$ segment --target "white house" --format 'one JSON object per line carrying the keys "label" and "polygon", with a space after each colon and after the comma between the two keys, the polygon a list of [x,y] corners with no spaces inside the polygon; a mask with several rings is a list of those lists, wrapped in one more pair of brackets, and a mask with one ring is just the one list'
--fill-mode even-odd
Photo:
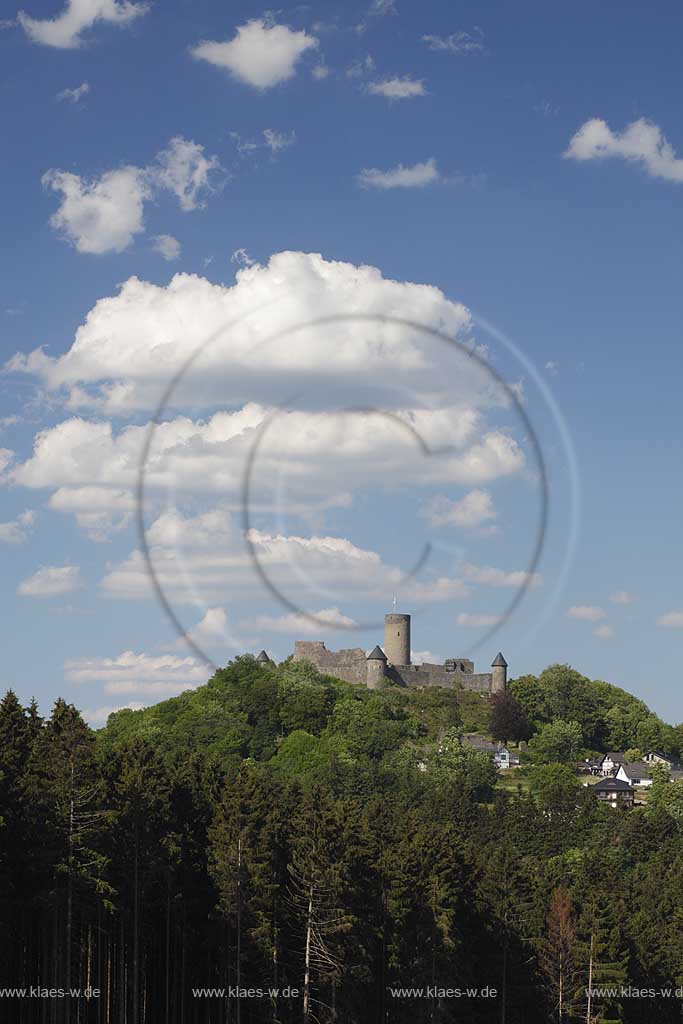
{"label": "white house", "polygon": [[649,771],[649,766],[642,761],[633,763],[625,763],[620,766],[616,775],[617,779],[627,783],[632,786],[644,788],[652,785],[652,777]]}
{"label": "white house", "polygon": [[615,775],[620,765],[626,762],[625,754],[622,752],[607,752],[602,759],[600,768],[601,774],[605,777]]}
{"label": "white house", "polygon": [[662,764],[670,770],[676,767],[674,758],[660,751],[648,751],[643,757],[643,761],[650,765],[657,763]]}
{"label": "white house", "polygon": [[519,765],[519,755],[508,748],[501,742],[492,741],[476,734],[467,734],[462,737],[462,742],[466,745],[480,752],[484,752],[493,755],[495,766],[499,769],[507,769]]}

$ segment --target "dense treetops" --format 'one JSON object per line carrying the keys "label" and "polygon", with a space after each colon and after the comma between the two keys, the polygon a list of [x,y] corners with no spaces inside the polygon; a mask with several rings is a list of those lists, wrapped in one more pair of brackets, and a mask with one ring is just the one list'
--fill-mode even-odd
{"label": "dense treetops", "polygon": [[421,690],[390,687],[376,692],[320,674],[310,663],[289,661],[263,668],[251,656],[243,656],[217,672],[206,685],[141,711],[124,710],[112,715],[99,741],[106,746],[126,737],[139,736],[155,742],[162,752],[200,750],[225,764],[236,764],[245,758],[271,763],[280,773],[300,777],[316,772],[325,764],[356,766],[379,761],[404,747],[419,755],[424,746],[435,742],[445,730],[480,731],[506,741],[531,740],[530,749],[540,761],[569,761],[584,753],[660,749],[679,757],[683,743],[683,728],[666,725],[639,700],[616,686],[586,677],[566,665],[549,666],[539,677],[527,675],[511,681],[507,693],[492,703],[476,694],[425,688]]}
{"label": "dense treetops", "polygon": [[[604,807],[577,779],[570,762],[589,751],[655,747],[680,755],[681,728],[664,725],[644,704],[623,691],[559,665],[512,682],[504,700],[446,690],[368,689],[321,675],[305,662],[263,667],[244,656],[217,672],[206,685],[142,711],[116,712],[98,734],[87,728],[76,709],[59,699],[45,722],[10,691],[0,703],[0,934],[0,985],[96,985],[103,994],[82,1021],[126,1020],[135,1024],[204,1024],[207,1019],[239,1020],[237,996],[193,998],[192,987],[272,985],[297,992],[243,1005],[242,1024],[331,1024],[335,1021],[406,1024],[490,1024],[547,1024],[547,1020],[673,1024],[680,1019],[680,1001],[599,995],[586,1004],[587,983],[649,987],[683,984],[680,914],[683,867],[683,783],[670,783],[658,771],[646,805],[624,813]],[[460,744],[462,732],[490,730],[507,740],[529,735],[528,789],[501,790],[491,757]],[[396,996],[396,986],[495,986],[496,1003],[469,997],[454,1003]],[[49,1005],[50,1024],[71,1024],[83,1008],[58,999]],[[46,1005],[36,1000],[15,1018],[27,1024],[42,1024]]]}

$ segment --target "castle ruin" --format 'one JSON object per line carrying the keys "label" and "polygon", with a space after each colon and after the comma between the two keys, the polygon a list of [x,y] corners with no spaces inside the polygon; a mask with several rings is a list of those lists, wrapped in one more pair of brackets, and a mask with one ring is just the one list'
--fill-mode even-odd
{"label": "castle ruin", "polygon": [[444,664],[412,664],[410,639],[411,619],[409,614],[390,613],[385,616],[384,649],[377,645],[368,655],[361,647],[330,652],[322,641],[295,641],[294,661],[309,660],[319,671],[353,683],[363,684],[372,689],[380,688],[384,683],[417,687],[432,686],[448,688],[460,688],[486,694],[495,694],[505,690],[507,683],[507,663],[500,651],[493,662],[491,673],[475,673],[473,661],[463,658],[448,658]]}

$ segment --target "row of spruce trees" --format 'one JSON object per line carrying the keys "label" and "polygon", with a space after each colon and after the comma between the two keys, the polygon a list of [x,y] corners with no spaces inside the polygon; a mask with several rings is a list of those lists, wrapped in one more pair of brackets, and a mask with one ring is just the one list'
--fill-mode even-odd
{"label": "row of spruce trees", "polygon": [[[447,1022],[516,1024],[681,1021],[682,1000],[658,990],[683,984],[683,801],[677,784],[658,781],[646,807],[616,814],[599,803],[565,771],[550,769],[534,791],[499,792],[490,759],[460,745],[460,708],[451,693],[371,692],[318,675],[310,666],[291,664],[266,669],[243,657],[215,675],[207,686],[142,712],[119,712],[99,734],[88,728],[75,708],[59,699],[47,721],[9,691],[0,705],[0,984],[27,992],[0,993],[0,1019],[23,1024],[261,1024],[362,1024]],[[545,681],[566,700],[568,675]],[[534,729],[534,709],[527,700],[528,721]],[[71,988],[92,994],[69,997]]]}

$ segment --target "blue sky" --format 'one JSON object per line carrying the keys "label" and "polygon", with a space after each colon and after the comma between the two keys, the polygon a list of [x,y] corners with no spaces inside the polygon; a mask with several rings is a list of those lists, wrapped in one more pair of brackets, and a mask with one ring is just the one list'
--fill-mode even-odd
{"label": "blue sky", "polygon": [[[680,194],[683,142],[674,104],[680,89],[680,9],[666,3],[652,19],[641,5],[525,5],[376,2],[371,6],[304,5],[268,12],[256,5],[169,1],[145,6],[109,0],[27,0],[26,17],[7,8],[0,36],[0,98],[8,158],[0,169],[3,236],[0,277],[2,504],[0,546],[5,567],[0,603],[6,627],[5,683],[46,708],[61,693],[101,724],[108,708],[149,703],[204,680],[207,670],[176,635],[151,592],[137,554],[133,495],[142,439],[166,382],[203,340],[219,332],[168,408],[145,511],[153,554],[183,625],[215,662],[262,647],[283,658],[302,635],[338,646],[374,646],[376,631],[332,628],[379,620],[394,598],[415,615],[414,650],[444,657],[471,652],[526,577],[542,492],[528,437],[513,403],[459,351],[395,325],[341,323],[266,340],[299,322],[341,314],[399,316],[442,329],[479,353],[513,387],[535,428],[549,469],[550,524],[543,558],[523,605],[473,656],[482,670],[502,648],[514,676],[559,660],[633,691],[672,722],[683,719],[679,659],[683,606],[678,568],[680,503]],[[300,396],[273,420],[254,475],[257,547],[292,602],[322,619],[317,626],[294,619],[262,589],[246,560],[240,529],[239,480],[256,431],[293,395]],[[405,421],[433,448],[453,444],[453,454],[421,462]],[[428,540],[433,555],[417,581],[400,581]],[[362,403],[388,415],[340,412]],[[563,573],[573,529],[579,538]],[[580,503],[571,475],[575,456]]]}

